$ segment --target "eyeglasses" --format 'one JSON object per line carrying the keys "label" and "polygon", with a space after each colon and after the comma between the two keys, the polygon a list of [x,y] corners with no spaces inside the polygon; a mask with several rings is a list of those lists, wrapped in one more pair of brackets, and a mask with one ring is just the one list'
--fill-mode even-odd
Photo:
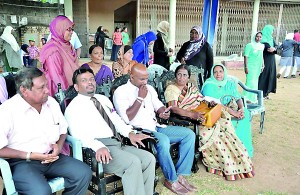
{"label": "eyeglasses", "polygon": [[70,32],[75,30],[74,29],[74,28],[71,27],[66,30]]}

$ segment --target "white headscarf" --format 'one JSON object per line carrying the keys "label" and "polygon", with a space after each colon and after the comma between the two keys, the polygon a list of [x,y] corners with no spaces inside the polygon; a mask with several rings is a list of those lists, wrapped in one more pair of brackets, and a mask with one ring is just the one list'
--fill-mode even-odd
{"label": "white headscarf", "polygon": [[6,26],[3,32],[3,33],[0,38],[1,38],[7,42],[9,45],[10,43],[10,45],[15,52],[17,52],[21,49],[20,48],[15,38],[11,33],[13,29],[11,26]]}
{"label": "white headscarf", "polygon": [[290,33],[286,34],[285,40],[293,40],[294,36],[294,33]]}
{"label": "white headscarf", "polygon": [[169,34],[169,23],[166,21],[162,21],[158,24],[157,29],[157,31],[161,32],[163,43],[164,41],[164,48],[166,52],[169,52],[169,39],[168,34],[169,36],[168,32]]}

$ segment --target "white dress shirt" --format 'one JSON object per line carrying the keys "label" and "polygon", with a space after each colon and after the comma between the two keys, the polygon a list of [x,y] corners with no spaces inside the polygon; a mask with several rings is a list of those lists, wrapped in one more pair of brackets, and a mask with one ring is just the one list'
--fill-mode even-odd
{"label": "white dress shirt", "polygon": [[66,121],[62,113],[58,104],[52,97],[48,97],[48,101],[42,105],[42,108],[40,113],[23,99],[18,93],[15,96],[8,100],[3,103],[0,107],[0,117],[1,121],[0,130],[0,148],[6,147],[22,151],[28,152],[32,152],[47,153],[52,150],[51,145],[56,143],[58,141],[61,134],[66,134],[68,126]]}
{"label": "white dress shirt", "polygon": [[[69,126],[69,131],[71,135],[82,141],[83,147],[87,147],[91,148],[96,152],[99,148],[106,147],[103,143],[95,138],[108,138],[113,136],[113,132],[101,115],[90,98],[89,96],[78,94],[71,102],[67,107],[65,112],[65,116],[68,122]],[[107,97],[103,95],[95,94],[94,97],[99,101],[118,132],[127,138],[133,127],[125,124],[125,123],[116,112],[111,102]]]}
{"label": "white dress shirt", "polygon": [[155,90],[151,85],[147,85],[148,92],[141,105],[141,106],[136,115],[130,122],[125,111],[133,105],[137,98],[139,89],[135,86],[128,79],[128,82],[122,86],[118,87],[114,93],[113,100],[115,107],[118,113],[123,119],[127,123],[133,126],[154,131],[156,131],[156,126],[159,126],[156,119],[155,112],[160,108],[164,106],[162,102],[158,98],[157,92]]}

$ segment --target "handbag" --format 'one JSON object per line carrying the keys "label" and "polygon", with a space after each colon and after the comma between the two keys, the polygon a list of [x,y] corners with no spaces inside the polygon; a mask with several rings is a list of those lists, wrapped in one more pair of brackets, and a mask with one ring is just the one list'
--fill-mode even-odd
{"label": "handbag", "polygon": [[237,101],[235,97],[231,95],[226,95],[222,96],[220,100],[222,104],[226,106],[235,111],[238,111],[239,108],[238,107]]}
{"label": "handbag", "polygon": [[221,116],[221,112],[222,106],[221,104],[217,104],[217,105],[213,107],[209,107],[207,103],[205,102],[201,102],[199,106],[193,110],[192,111],[196,112],[200,112],[205,113],[204,116],[206,120],[202,122],[202,126],[203,125],[207,127],[211,127],[214,126],[214,125]]}

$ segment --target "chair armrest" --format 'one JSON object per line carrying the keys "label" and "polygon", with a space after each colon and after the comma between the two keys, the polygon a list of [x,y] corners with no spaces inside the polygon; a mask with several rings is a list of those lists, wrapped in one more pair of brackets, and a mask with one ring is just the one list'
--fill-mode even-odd
{"label": "chair armrest", "polygon": [[83,161],[90,167],[93,172],[96,172],[96,177],[99,178],[104,178],[104,172],[103,168],[102,163],[97,162],[96,157],[95,159],[95,154],[97,153],[90,148],[82,148],[83,152]]}
{"label": "chair armrest", "polygon": [[83,161],[82,154],[82,145],[80,140],[70,135],[67,135],[66,141],[71,147],[72,145],[73,158],[77,159],[81,161]]}
{"label": "chair armrest", "polygon": [[1,173],[3,180],[4,186],[6,189],[6,193],[10,195],[18,194],[17,193],[14,184],[14,182],[12,176],[11,170],[8,162],[2,158],[0,158],[0,167]]}
{"label": "chair armrest", "polygon": [[261,90],[257,90],[251,89],[245,85],[239,80],[238,79],[238,83],[242,88],[242,89],[248,92],[257,94],[258,104],[259,105],[263,106],[263,92]]}

